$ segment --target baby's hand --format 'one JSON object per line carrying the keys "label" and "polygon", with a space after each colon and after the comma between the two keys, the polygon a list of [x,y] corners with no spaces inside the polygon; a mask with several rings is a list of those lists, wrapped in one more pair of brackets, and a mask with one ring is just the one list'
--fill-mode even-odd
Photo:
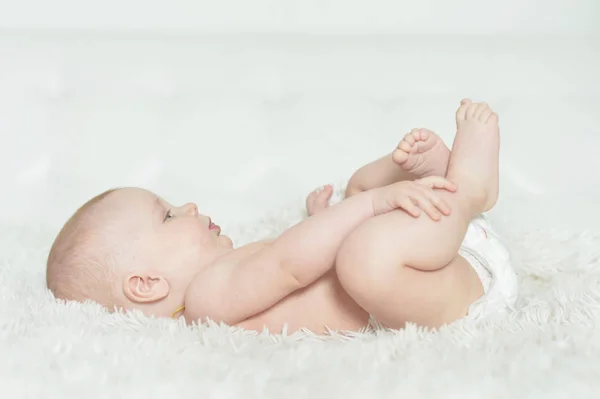
{"label": "baby's hand", "polygon": [[306,200],[306,208],[309,217],[324,210],[328,207],[330,199],[333,193],[333,188],[330,184],[316,190],[309,194]]}
{"label": "baby's hand", "polygon": [[441,177],[432,176],[412,181],[403,181],[384,187],[374,190],[373,195],[373,206],[375,215],[382,214],[397,209],[402,209],[414,217],[419,217],[422,210],[432,219],[436,221],[441,220],[442,214],[448,216],[450,213],[450,206],[435,193],[434,188],[440,189],[444,189],[450,192],[455,192],[457,188],[455,184]]}

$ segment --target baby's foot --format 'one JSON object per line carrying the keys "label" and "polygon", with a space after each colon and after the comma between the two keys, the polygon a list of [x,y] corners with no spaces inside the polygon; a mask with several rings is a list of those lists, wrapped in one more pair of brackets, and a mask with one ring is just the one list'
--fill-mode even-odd
{"label": "baby's foot", "polygon": [[473,103],[468,99],[464,99],[456,112],[457,132],[453,145],[448,170],[448,179],[458,184],[458,190],[466,193],[473,202],[475,212],[480,213],[491,209],[497,201],[499,188],[499,166],[499,136],[498,117],[486,103]]}
{"label": "baby's foot", "polygon": [[445,177],[450,155],[450,151],[439,136],[430,130],[415,128],[404,137],[392,154],[392,159],[407,172],[411,174],[416,178],[420,178],[434,175]]}

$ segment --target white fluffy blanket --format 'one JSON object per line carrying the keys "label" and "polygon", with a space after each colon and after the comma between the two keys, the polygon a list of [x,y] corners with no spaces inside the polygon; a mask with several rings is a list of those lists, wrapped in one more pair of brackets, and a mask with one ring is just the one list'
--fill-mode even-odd
{"label": "white fluffy blanket", "polygon": [[[0,48],[12,57],[1,57],[0,124],[3,140],[1,177],[3,206],[0,247],[0,388],[2,397],[253,398],[349,398],[382,397],[436,398],[597,397],[600,387],[600,204],[597,154],[600,91],[595,73],[600,69],[596,41],[508,38],[303,38],[166,38],[162,39],[1,35]],[[93,304],[57,303],[45,289],[44,264],[50,244],[62,223],[84,200],[113,185],[139,185],[154,189],[174,203],[194,200],[240,244],[278,232],[303,217],[303,196],[316,185],[334,181],[339,191],[354,169],[389,150],[410,126],[430,126],[451,142],[453,108],[464,94],[487,100],[501,112],[503,140],[501,201],[490,217],[513,251],[520,278],[522,294],[514,312],[476,324],[462,320],[434,332],[412,326],[400,331],[379,331],[351,336],[318,337],[303,333],[279,336],[250,333],[219,325],[187,327],[180,321],[151,319],[138,314],[109,314]]]}

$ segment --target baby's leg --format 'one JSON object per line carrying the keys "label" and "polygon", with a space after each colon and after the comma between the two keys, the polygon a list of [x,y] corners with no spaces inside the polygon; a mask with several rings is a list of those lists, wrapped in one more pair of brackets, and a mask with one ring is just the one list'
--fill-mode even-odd
{"label": "baby's leg", "polygon": [[375,188],[385,186],[403,180],[412,180],[433,175],[445,177],[447,168],[450,151],[439,136],[429,130],[415,128],[403,138],[393,152],[364,166],[355,172],[349,181],[346,193],[346,197]]}
{"label": "baby's leg", "polygon": [[457,113],[458,132],[454,144],[447,175],[448,179],[458,183],[457,193],[437,192],[452,207],[452,214],[437,222],[426,217],[414,218],[402,211],[396,211],[373,218],[363,224],[346,239],[338,254],[336,268],[341,283],[354,300],[386,325],[397,328],[409,321],[432,327],[453,321],[465,315],[470,304],[483,294],[483,289],[475,272],[458,253],[470,221],[476,215],[491,208],[497,199],[498,187],[498,153],[499,149],[497,117],[485,104],[473,104],[469,101],[464,101]]}

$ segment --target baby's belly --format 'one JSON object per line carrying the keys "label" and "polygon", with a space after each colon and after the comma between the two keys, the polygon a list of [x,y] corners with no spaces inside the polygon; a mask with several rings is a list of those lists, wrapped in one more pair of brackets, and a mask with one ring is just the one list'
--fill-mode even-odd
{"label": "baby's belly", "polygon": [[326,333],[328,328],[334,331],[355,331],[365,327],[368,323],[369,315],[351,299],[341,286],[334,271],[332,271],[307,288],[297,291],[269,309],[246,320],[236,325],[245,329],[261,331],[266,327],[271,333],[281,333],[286,324],[288,334],[303,328],[318,334]]}

